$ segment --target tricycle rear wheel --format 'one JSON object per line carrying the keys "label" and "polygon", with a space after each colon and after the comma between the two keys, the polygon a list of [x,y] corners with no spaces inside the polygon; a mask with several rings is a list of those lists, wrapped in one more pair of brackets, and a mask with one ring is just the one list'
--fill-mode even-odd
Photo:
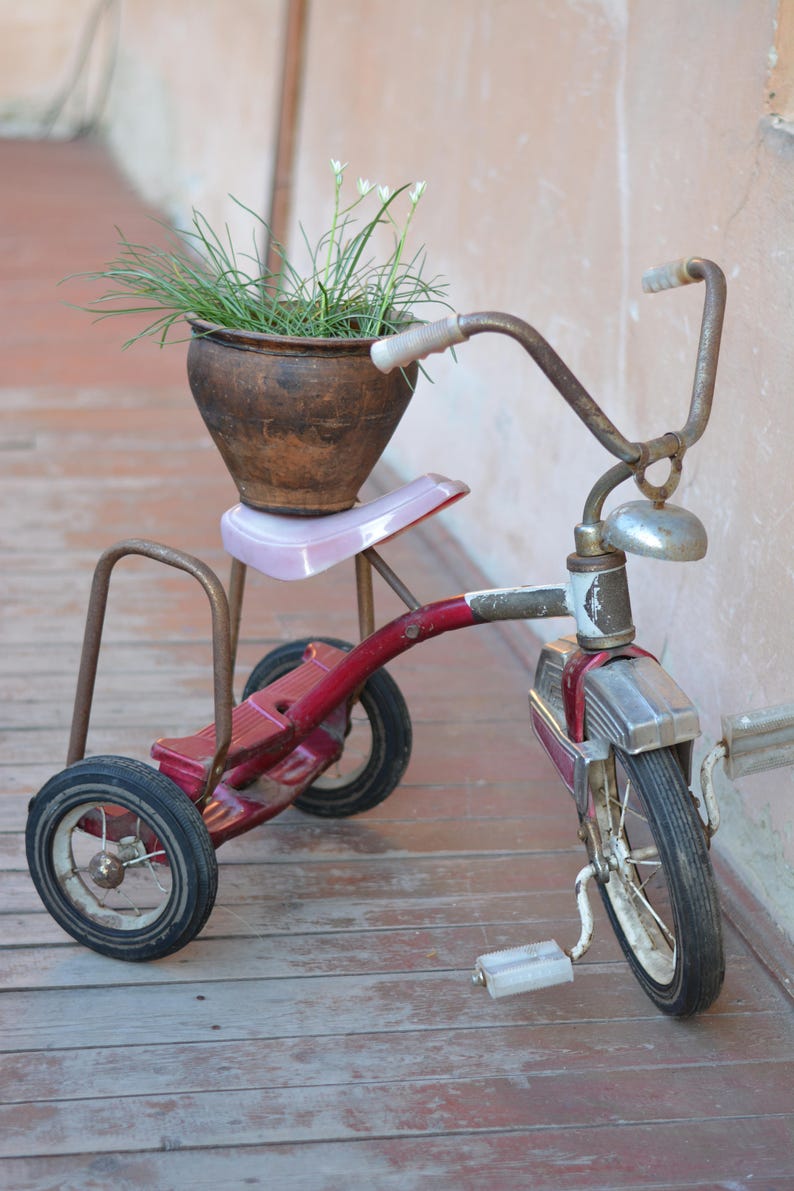
{"label": "tricycle rear wheel", "polygon": [[46,908],[63,929],[84,945],[112,958],[139,961],[161,958],[183,947],[199,933],[212,910],[217,890],[217,862],[213,846],[199,811],[173,781],[144,763],[121,757],[107,756],[82,760],[55,775],[31,801],[26,832],[27,857],[31,876]]}
{"label": "tricycle rear wheel", "polygon": [[[364,684],[352,709],[343,753],[339,760],[294,801],[294,805],[304,812],[321,817],[347,817],[370,809],[384,800],[399,785],[410,758],[412,741],[411,720],[405,701],[395,681],[384,669],[373,672]],[[244,698],[266,687],[301,664],[306,647],[314,640],[348,651],[354,648],[350,643],[331,638],[306,638],[285,643],[267,654],[254,668],[244,688]]]}

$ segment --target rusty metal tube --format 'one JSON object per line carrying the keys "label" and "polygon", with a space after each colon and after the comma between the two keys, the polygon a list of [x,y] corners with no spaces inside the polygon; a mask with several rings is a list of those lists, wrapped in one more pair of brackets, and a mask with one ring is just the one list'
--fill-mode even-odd
{"label": "rusty metal tube", "polygon": [[228,600],[230,620],[230,668],[233,676],[236,661],[243,602],[247,572],[247,566],[236,558],[232,558],[230,570]]}
{"label": "rusty metal tube", "polygon": [[727,289],[725,276],[719,266],[708,260],[695,257],[687,262],[687,272],[705,282],[706,291],[689,416],[680,436],[686,447],[690,446],[701,437],[709,420],[714,391],[725,309]]}
{"label": "rusty metal tube", "polygon": [[476,334],[490,332],[505,334],[520,343],[582,421],[605,448],[633,470],[640,469],[643,476],[648,465],[665,458],[682,457],[684,451],[701,437],[709,418],[714,389],[726,298],[726,284],[723,271],[713,262],[697,256],[648,270],[642,279],[646,292],[654,292],[703,280],[706,288],[692,396],[686,425],[679,433],[668,432],[645,443],[630,442],[616,427],[544,337],[532,326],[516,316],[494,311],[449,316],[434,323],[413,327],[399,334],[377,342],[372,349],[373,361],[384,371],[443,350]]}
{"label": "rusty metal tube", "polygon": [[596,524],[600,521],[604,502],[613,489],[632,476],[632,470],[626,463],[620,463],[615,465],[604,474],[595,484],[588,495],[583,511],[582,522],[586,525]]}
{"label": "rusty metal tube", "polygon": [[364,553],[371,566],[410,610],[415,610],[421,607],[420,602],[400,579],[393,570],[378,553],[371,546]]}
{"label": "rusty metal tube", "polygon": [[210,793],[219,780],[231,739],[233,697],[232,692],[231,637],[229,606],[223,585],[211,568],[193,556],[161,544],[142,539],[126,539],[105,550],[96,564],[89,601],[74,707],[67,761],[68,766],[84,757],[111,575],[116,563],[128,555],[139,555],[189,573],[200,582],[209,599],[212,620],[215,732],[216,749],[203,797]]}
{"label": "rusty metal tube", "polygon": [[578,416],[603,446],[616,457],[629,464],[639,461],[641,452],[639,446],[625,438],[544,337],[532,326],[515,316],[497,312],[482,312],[459,316],[459,325],[466,338],[478,333],[491,332],[505,334],[520,343]]}
{"label": "rusty metal tube", "polygon": [[373,633],[375,628],[374,603],[374,596],[371,565],[365,554],[360,553],[355,556],[355,568],[359,633],[359,640],[363,641]]}

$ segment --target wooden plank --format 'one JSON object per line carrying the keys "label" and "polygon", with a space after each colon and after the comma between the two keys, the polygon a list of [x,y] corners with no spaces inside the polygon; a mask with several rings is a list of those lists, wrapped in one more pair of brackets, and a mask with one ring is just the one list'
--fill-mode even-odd
{"label": "wooden plank", "polygon": [[[366,897],[326,897],[319,888],[313,898],[260,900],[237,907],[218,903],[201,935],[201,940],[301,934],[320,934],[330,931],[408,929],[479,924],[512,924],[517,928],[529,925],[535,934],[553,934],[551,923],[566,924],[566,932],[576,933],[578,926],[572,891],[540,892],[531,891],[504,895],[473,893],[428,898],[396,897],[374,901]],[[73,942],[41,907],[34,911],[18,913],[0,913],[0,934],[6,946],[37,948]]]}
{"label": "wooden plank", "polygon": [[[572,894],[573,883],[580,866],[580,853],[535,855],[530,863],[509,863],[504,856],[463,856],[456,858],[417,857],[410,862],[390,857],[316,861],[313,865],[276,861],[263,865],[233,863],[234,845],[234,840],[219,854],[230,859],[221,863],[217,907],[227,905],[235,908],[269,899],[277,901],[313,899],[322,886],[322,897],[368,898],[376,902],[411,896],[418,898],[453,897],[475,893],[523,893],[532,889]],[[26,912],[40,907],[27,871],[21,869],[16,873],[0,871],[0,903],[7,913]]]}
{"label": "wooden plank", "polygon": [[[111,403],[113,409],[120,412],[126,410],[145,411],[148,419],[150,409],[156,411],[177,408],[184,411],[186,407],[186,387],[183,377],[177,383],[154,386],[136,384],[130,377],[124,383],[113,387],[111,395],[106,384],[96,386],[78,385],[71,386],[38,384],[0,385],[0,411],[9,416],[13,415],[23,419],[25,415],[37,415],[40,410],[106,410]],[[37,286],[30,298],[34,307],[41,297]],[[4,304],[2,288],[0,284],[0,304]]]}
{"label": "wooden plank", "polygon": [[119,1146],[119,1115],[123,1113],[124,1151],[151,1150],[153,1137],[163,1146],[228,1146],[350,1140],[364,1136],[417,1137],[464,1132],[469,1136],[509,1129],[604,1127],[620,1120],[623,1125],[678,1123],[682,1101],[699,1105],[698,1120],[730,1124],[733,1120],[790,1114],[790,1097],[783,1101],[780,1085],[794,1080],[794,1062],[776,1064],[777,1080],[772,1084],[763,1078],[764,1066],[752,1063],[733,1065],[728,1073],[709,1064],[669,1069],[668,1078],[655,1081],[653,1096],[647,1096],[647,1070],[643,1067],[599,1071],[599,1096],[581,1073],[555,1072],[496,1077],[350,1083],[341,1098],[337,1081],[291,1089],[269,1085],[258,1089],[237,1089],[231,1101],[225,1091],[139,1097],[58,1101],[56,1113],[51,1104],[27,1103],[0,1106],[0,1157],[79,1153],[90,1135],[93,1153],[114,1153]]}
{"label": "wooden plank", "polygon": [[[135,1047],[135,1061],[124,1070],[123,1096],[178,1095],[210,1089],[227,1092],[267,1087],[286,1087],[379,1082],[387,1085],[408,1080],[455,1080],[464,1075],[483,1078],[580,1073],[587,1077],[605,1071],[651,1069],[665,1080],[685,1066],[715,1065],[728,1080],[732,1064],[771,1064],[767,1078],[775,1083],[779,1062],[794,1062],[794,1041],[780,1032],[778,1014],[769,1012],[706,1016],[696,1023],[671,1023],[660,1016],[602,1022],[589,1026],[529,1021],[519,1025],[495,1025],[466,1030],[446,1029],[392,1033],[364,1032],[295,1038],[261,1038],[236,1041],[232,1056],[225,1041],[151,1045],[144,1041]],[[1,1103],[65,1101],[83,1098],[88,1088],[93,1099],[114,1099],[120,1094],[119,1067],[125,1048],[88,1046],[56,1052],[26,1051],[3,1056]]]}
{"label": "wooden plank", "polygon": [[[502,922],[490,919],[487,901],[480,908],[481,923],[425,923],[417,906],[411,926],[355,929],[333,932],[316,926],[303,933],[251,933],[247,918],[233,917],[239,933],[230,936],[205,932],[188,950],[154,964],[123,964],[109,960],[67,938],[70,945],[46,948],[23,945],[7,952],[0,987],[6,990],[67,989],[88,985],[112,987],[212,981],[231,969],[239,980],[288,978],[368,973],[455,971],[467,965],[471,972],[478,954],[552,938],[570,947],[579,936],[579,919],[562,917]],[[628,981],[633,979],[615,938],[604,921],[589,952],[576,964],[576,976],[586,968],[601,964],[620,964]],[[747,952],[742,948],[729,952],[729,993],[734,984],[734,968],[747,966]]]}
{"label": "wooden plank", "polygon": [[[169,958],[154,965],[117,963],[78,946],[45,950],[23,947],[7,952],[1,984],[4,989],[68,989],[100,984],[106,987],[148,986],[154,983],[211,981],[233,965],[237,980],[266,979],[403,971],[408,979],[413,972],[450,971],[468,963],[473,970],[477,955],[532,940],[534,923],[496,924],[417,926],[406,929],[373,930],[249,937],[245,941],[221,939],[204,941],[179,958]],[[578,936],[578,921],[545,922],[546,936],[561,934],[573,943]],[[619,960],[621,954],[606,934],[599,950],[603,959]],[[597,962],[598,953],[588,955],[586,962]]]}
{"label": "wooden plank", "polygon": [[[377,901],[343,897],[327,898],[320,889],[313,898],[253,901],[237,907],[217,904],[198,940],[192,946],[196,951],[217,940],[275,938],[352,931],[423,930],[476,925],[481,927],[502,926],[512,930],[511,945],[554,937],[565,947],[578,937],[579,925],[571,892],[529,891],[511,895],[471,894],[422,899],[409,897]],[[25,962],[17,954],[28,949],[34,951],[29,967],[44,972],[54,961],[49,951],[67,948],[84,950],[69,937],[41,906],[27,913],[0,913],[0,934],[6,947],[15,951],[14,965]],[[594,904],[596,927],[594,942],[584,962],[614,960],[618,955],[616,942],[599,903]],[[726,961],[730,968],[737,959],[747,960],[752,951],[727,922],[725,926]],[[10,971],[0,979],[0,987],[10,980]]]}
{"label": "wooden plank", "polygon": [[763,1187],[765,1191],[792,1191],[791,1155],[794,1144],[794,1116],[781,1117],[689,1122],[657,1123],[648,1125],[534,1129],[487,1134],[400,1138],[359,1137],[353,1145],[349,1142],[189,1149],[158,1132],[148,1153],[96,1157],[88,1150],[75,1157],[29,1158],[4,1163],[11,1186],[21,1191],[106,1191],[108,1184],[133,1187],[188,1187],[201,1191],[242,1191],[263,1181],[295,1191],[338,1191],[342,1187],[366,1187],[384,1191],[424,1191],[428,1188],[454,1187],[469,1191],[484,1187],[516,1188],[520,1191],[611,1191],[687,1191]]}
{"label": "wooden plank", "polygon": [[[263,980],[224,980],[220,971],[209,981],[191,981],[190,948],[162,963],[182,965],[183,983],[138,985],[6,992],[0,1002],[0,1034],[11,1041],[14,1050],[53,1050],[83,1046],[202,1041],[216,1036],[229,1042],[262,1036],[292,1037],[371,1030],[374,1022],[382,1032],[451,1028],[466,1029],[501,1024],[614,1020],[621,1018],[656,1018],[657,1012],[622,964],[581,965],[573,983],[519,997],[494,1001],[481,990],[470,987],[468,955],[454,972],[414,971],[408,980],[402,972],[368,973],[348,976],[322,975],[307,979],[295,976]],[[711,1011],[716,1016],[744,1011],[749,1003],[757,1011],[787,1012],[787,1000],[777,985],[745,962],[736,962],[730,970],[723,993]],[[256,1018],[245,1014],[247,1006],[262,1007]],[[141,970],[157,980],[157,968],[152,964]],[[146,1004],[145,1023],[140,1018],[141,1004]]]}
{"label": "wooden plank", "polygon": [[[471,725],[464,723],[420,723],[414,724],[414,742],[411,760],[405,775],[405,783],[417,785],[459,785],[465,783],[487,782],[497,774],[502,781],[517,782],[534,778],[547,783],[549,776],[548,761],[535,750],[528,725],[501,722],[488,725],[480,748],[476,752],[470,747]],[[39,763],[50,758],[54,763],[54,770],[63,765],[62,755],[58,756],[58,735],[50,728],[32,728],[28,732],[0,731],[0,755],[14,757],[17,764]],[[113,754],[125,756],[146,756],[150,742],[127,723],[116,730],[99,725],[89,733],[90,752],[97,754]],[[155,736],[165,734],[184,721],[177,706],[171,724],[161,725]],[[205,726],[186,723],[188,731]]]}
{"label": "wooden plank", "polygon": [[[117,736],[132,729],[156,735],[177,717],[194,731],[202,728],[213,715],[212,694],[211,646],[207,641],[203,644],[204,664],[192,670],[178,666],[125,673],[122,663],[112,662],[103,654],[91,718],[92,725]],[[76,659],[73,668],[56,676],[47,676],[37,679],[25,674],[5,676],[3,681],[5,700],[0,706],[0,728],[6,731],[36,731],[44,733],[67,728],[71,722],[78,664]],[[488,741],[490,721],[479,712],[480,696],[471,692],[456,700],[453,718],[441,697],[428,692],[419,697],[403,690],[412,723],[439,724],[452,722],[482,734]],[[517,739],[526,738],[531,730],[522,706],[513,705],[512,714],[500,717],[499,724],[511,724]],[[235,671],[235,692],[239,698],[253,666],[240,664]],[[563,788],[548,766],[548,783]],[[35,689],[39,681],[47,688],[41,691]],[[142,641],[140,650],[145,651],[150,644]]]}
{"label": "wooden plank", "polygon": [[[403,783],[384,802],[347,822],[367,824],[392,822],[449,824],[451,830],[455,819],[479,820],[487,831],[491,820],[517,819],[522,816],[531,824],[546,818],[559,823],[560,829],[566,833],[566,847],[571,841],[571,798],[558,781],[543,782],[533,779],[526,782],[493,782],[461,785],[423,786]],[[49,766],[31,764],[25,767],[0,768],[0,832],[24,831],[30,797],[54,774]],[[291,831],[317,824],[316,820],[294,808],[288,808],[262,829],[268,832],[285,829]],[[257,832],[241,838],[255,838]]]}
{"label": "wooden plank", "polygon": [[[573,853],[581,859],[580,869],[586,862],[586,855],[576,839],[574,826],[562,816],[539,816],[533,819],[469,819],[429,822],[369,821],[363,816],[354,820],[325,821],[309,818],[304,822],[278,824],[275,820],[264,830],[251,831],[234,841],[233,855],[236,863],[267,863],[278,860],[322,860],[334,858],[399,855],[407,859],[432,854],[440,858],[466,853],[482,855],[497,854],[514,858],[518,864],[532,863],[529,858],[541,853],[556,852]],[[23,834],[0,834],[0,866],[18,870],[26,867]]]}

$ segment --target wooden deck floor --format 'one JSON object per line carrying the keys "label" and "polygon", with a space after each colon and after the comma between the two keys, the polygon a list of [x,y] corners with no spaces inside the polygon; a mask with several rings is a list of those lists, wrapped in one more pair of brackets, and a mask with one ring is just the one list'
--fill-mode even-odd
{"label": "wooden deck floor", "polygon": [[[698,1021],[679,1023],[661,1019],[634,983],[599,912],[597,941],[570,986],[495,1003],[468,983],[471,964],[483,950],[555,935],[564,945],[578,934],[571,885],[581,862],[571,809],[530,737],[525,706],[529,674],[494,627],[438,639],[392,666],[414,715],[414,754],[404,784],[383,806],[363,817],[330,825],[292,811],[221,850],[219,901],[201,938],[170,959],[142,966],[109,961],[73,944],[42,911],[25,868],[23,834],[28,797],[63,763],[89,577],[100,549],[121,537],[146,535],[190,550],[222,569],[217,517],[236,495],[196,415],[183,378],[183,349],[118,351],[121,330],[60,306],[55,280],[108,258],[116,222],[131,236],[144,229],[140,208],[95,146],[0,143],[0,356],[2,556],[0,818],[0,1020],[2,1024],[1,1186],[16,1190],[39,1188],[362,1188],[519,1188],[591,1191],[688,1188],[794,1189],[794,1021],[790,996],[728,923],[728,978],[717,1005]],[[183,577],[132,559],[120,568],[112,597],[89,750],[144,757],[154,737],[193,729],[211,718],[206,612],[201,594]],[[252,581],[238,666],[242,675],[271,644],[309,633],[355,636],[351,574],[341,571],[294,587]],[[387,557],[422,598],[447,594],[462,584],[435,524],[395,542]]]}

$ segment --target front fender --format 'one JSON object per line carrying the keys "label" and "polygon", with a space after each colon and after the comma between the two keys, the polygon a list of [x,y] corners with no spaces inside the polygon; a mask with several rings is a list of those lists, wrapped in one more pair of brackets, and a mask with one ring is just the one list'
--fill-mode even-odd
{"label": "front fender", "polygon": [[586,673],[584,680],[586,734],[588,739],[606,739],[623,751],[634,754],[670,746],[678,751],[685,773],[689,776],[692,742],[700,733],[698,714],[690,700],[655,659],[647,656],[622,658]]}

